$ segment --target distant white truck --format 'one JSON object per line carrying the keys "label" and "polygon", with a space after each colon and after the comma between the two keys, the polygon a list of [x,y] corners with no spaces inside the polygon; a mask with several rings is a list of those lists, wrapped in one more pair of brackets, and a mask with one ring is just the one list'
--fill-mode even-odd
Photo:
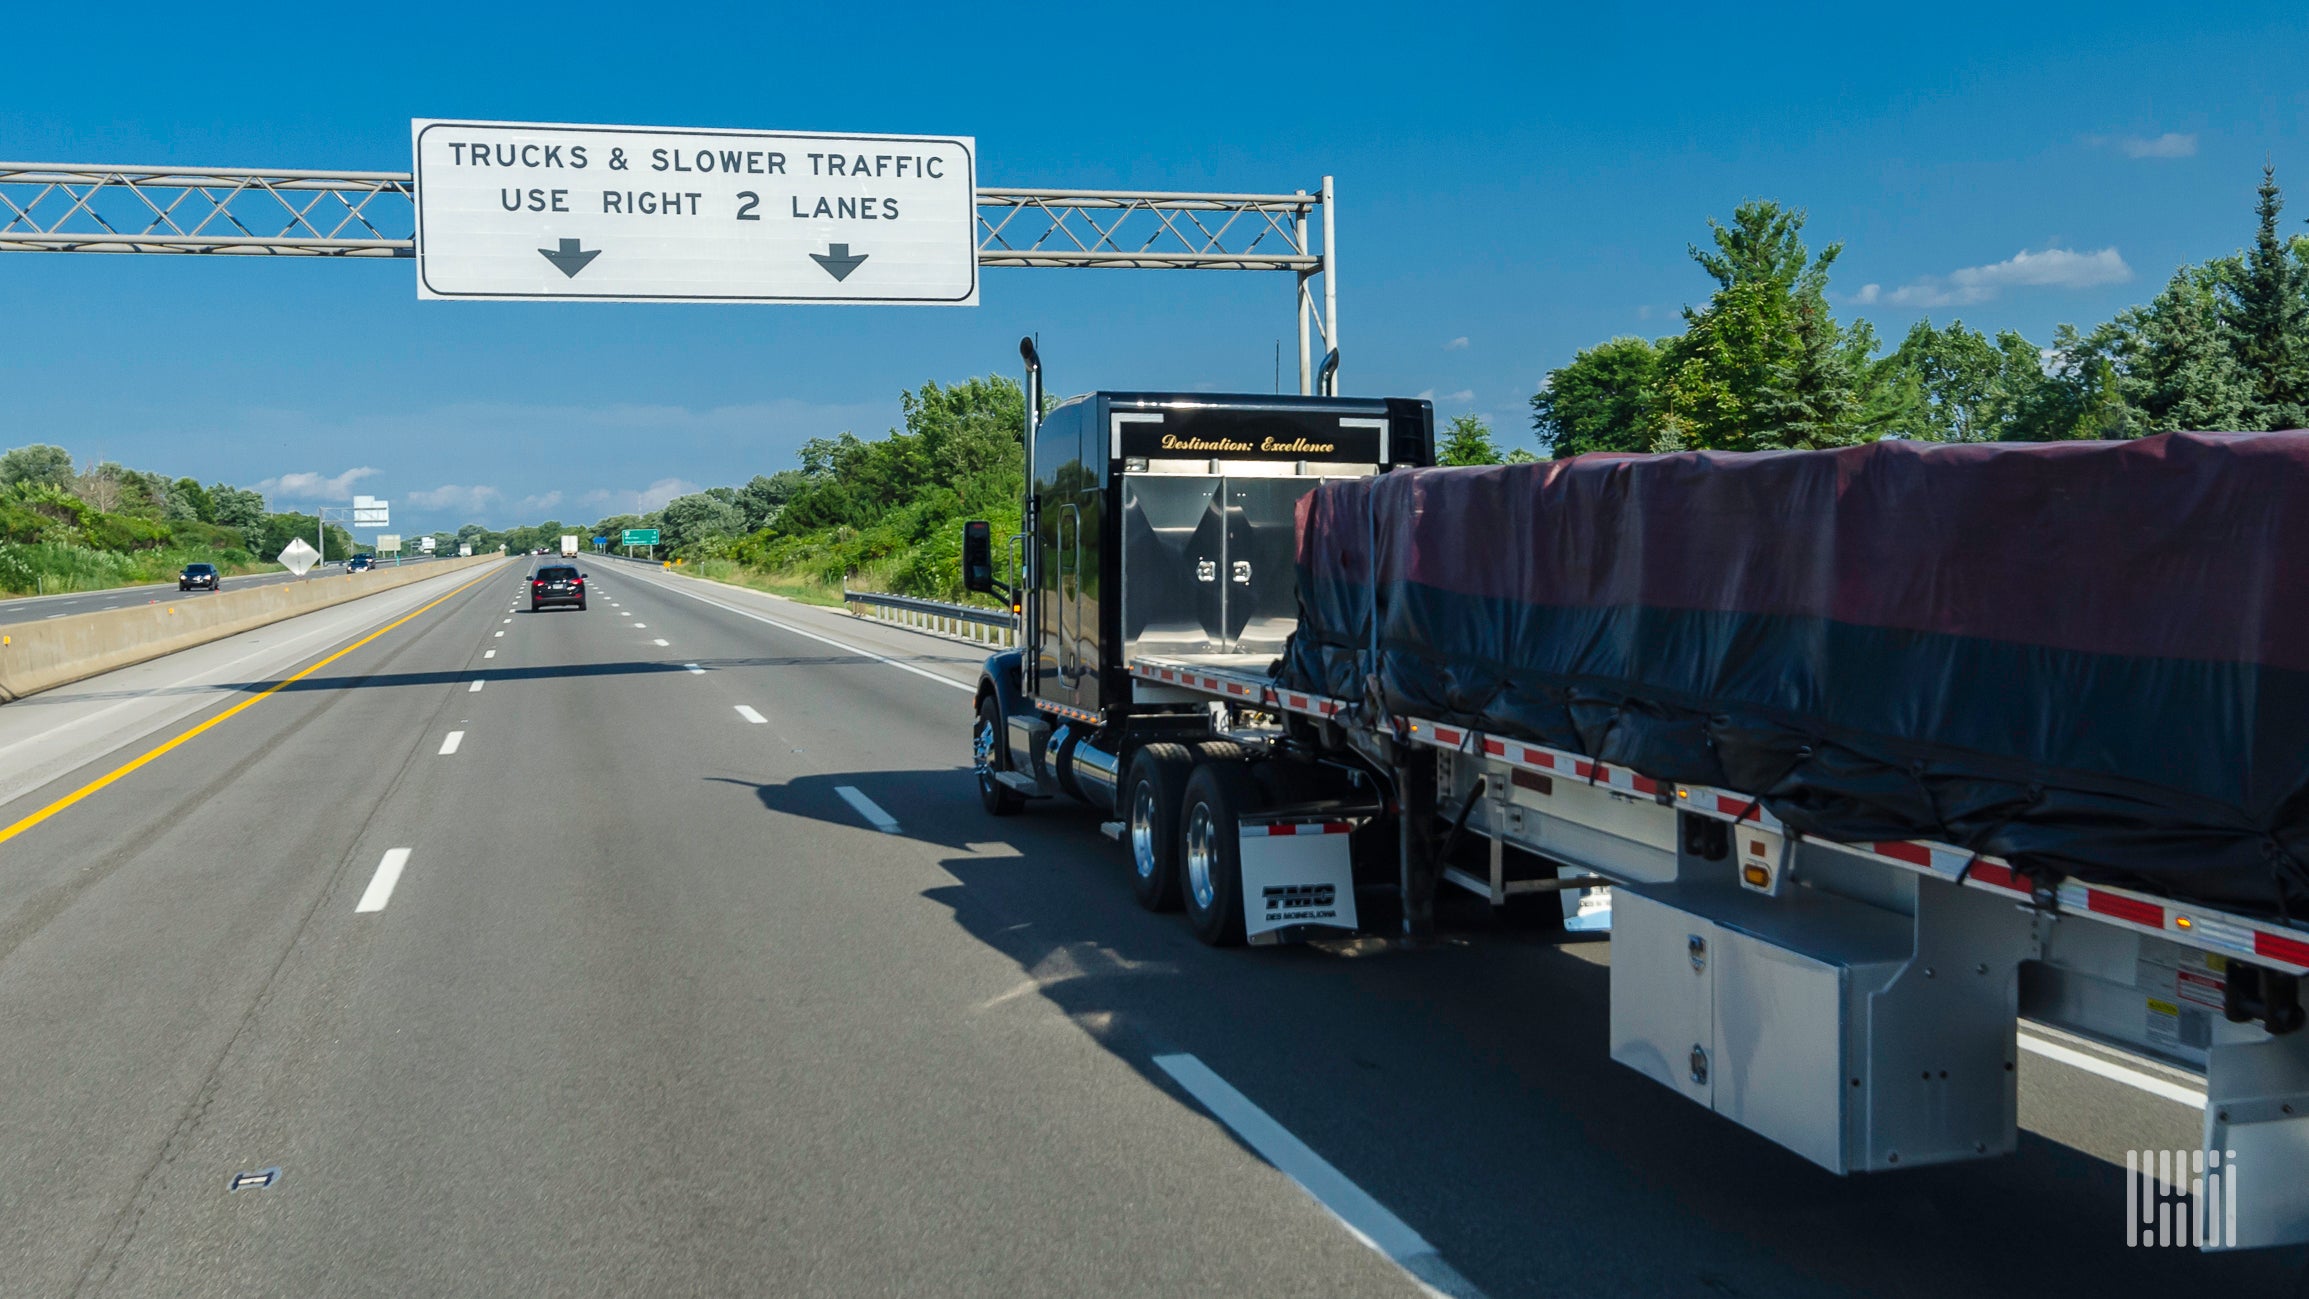
{"label": "distant white truck", "polygon": [[560,540],[560,555],[565,558],[575,558],[578,554],[578,537],[574,535],[561,535]]}

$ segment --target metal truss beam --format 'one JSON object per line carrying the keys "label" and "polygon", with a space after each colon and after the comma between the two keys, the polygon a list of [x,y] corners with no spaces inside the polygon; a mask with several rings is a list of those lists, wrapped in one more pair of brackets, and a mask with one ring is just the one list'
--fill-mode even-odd
{"label": "metal truss beam", "polygon": [[[414,186],[409,173],[110,166],[0,162],[0,252],[88,252],[404,258],[415,256]],[[1062,189],[982,188],[977,192],[977,256],[981,266],[1286,271],[1297,275],[1301,390],[1312,390],[1311,333],[1336,351],[1331,185],[1327,176],[1319,191],[1287,194],[1187,193]],[[1319,208],[1324,228],[1320,249],[1310,239],[1310,220]],[[1310,280],[1324,280],[1321,308],[1314,303]]]}

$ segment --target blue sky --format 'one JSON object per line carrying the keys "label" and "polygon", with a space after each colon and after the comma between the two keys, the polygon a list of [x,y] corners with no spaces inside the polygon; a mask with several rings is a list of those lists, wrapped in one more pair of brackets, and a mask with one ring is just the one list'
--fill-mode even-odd
{"label": "blue sky", "polygon": [[[2300,5],[2038,5],[1874,7],[1544,6],[585,7],[398,6],[374,15],[186,23],[179,8],[107,7],[104,22],[17,27],[0,99],[0,155],[12,161],[406,169],[412,116],[975,135],[982,184],[1285,191],[1337,176],[1344,390],[1434,396],[1439,415],[1482,412],[1513,442],[1528,438],[1526,401],[1548,369],[1614,333],[1666,334],[1707,283],[1683,249],[1744,198],[1769,197],[1809,209],[1812,242],[1844,241],[1833,290],[1892,341],[1922,314],[2046,338],[2057,321],[2094,322],[2154,292],[2177,264],[2233,250],[2250,236],[2252,190],[2265,157],[2294,188],[2289,224],[2309,214],[2309,24]],[[848,429],[872,436],[896,422],[901,388],[1014,367],[1016,337],[1039,332],[1056,392],[1104,387],[1269,390],[1278,339],[1291,383],[1291,278],[1284,274],[988,270],[976,309],[418,302],[412,263],[0,254],[0,442],[43,441],[203,481],[271,482],[276,508],[366,491],[394,499],[403,529],[598,515],[789,465],[801,439]]]}

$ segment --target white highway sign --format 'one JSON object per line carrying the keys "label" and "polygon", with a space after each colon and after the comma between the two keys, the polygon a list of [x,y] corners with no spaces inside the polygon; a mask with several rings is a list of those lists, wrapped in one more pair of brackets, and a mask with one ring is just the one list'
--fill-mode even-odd
{"label": "white highway sign", "polygon": [[276,560],[294,575],[302,577],[313,567],[319,557],[319,553],[313,546],[296,537],[281,549]]}
{"label": "white highway sign", "polygon": [[975,305],[978,298],[974,138],[420,120],[413,122],[419,298],[470,299]]}

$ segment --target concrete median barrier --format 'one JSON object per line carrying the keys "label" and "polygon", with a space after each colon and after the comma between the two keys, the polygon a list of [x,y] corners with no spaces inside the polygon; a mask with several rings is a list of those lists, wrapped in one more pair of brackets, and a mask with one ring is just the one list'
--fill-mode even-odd
{"label": "concrete median barrier", "polygon": [[141,606],[92,612],[12,627],[0,636],[0,703],[258,628],[274,622],[487,564],[506,562],[507,556],[490,554],[352,574],[343,574],[236,590],[230,588],[211,594],[182,593]]}

